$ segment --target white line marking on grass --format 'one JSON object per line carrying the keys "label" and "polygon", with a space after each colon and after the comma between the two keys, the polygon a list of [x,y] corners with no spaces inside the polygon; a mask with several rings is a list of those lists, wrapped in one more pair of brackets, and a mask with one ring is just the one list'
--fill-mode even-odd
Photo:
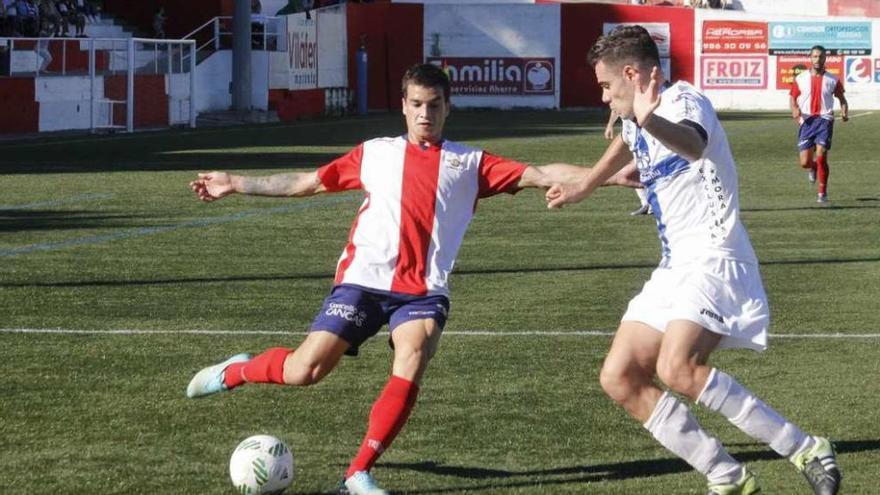
{"label": "white line marking on grass", "polygon": [[113,193],[88,193],[78,195],[63,199],[30,203],[15,205],[0,205],[0,211],[33,209],[53,207],[67,204],[91,201],[99,201],[113,198]]}
{"label": "white line marking on grass", "polygon": [[320,206],[349,201],[348,197],[341,197],[302,203],[295,203],[268,209],[247,211],[227,216],[196,219],[172,225],[131,229],[106,234],[77,238],[63,241],[37,244],[5,249],[0,249],[0,257],[9,257],[41,251],[50,251],[90,244],[95,244],[156,234],[188,228],[194,228],[227,223],[267,214],[283,213],[298,209],[308,209]]}
{"label": "white line marking on grass", "polygon": [[[864,112],[852,115],[849,116],[849,119],[870,115],[876,113],[873,111],[866,111],[868,112]],[[841,120],[843,119],[839,116],[834,119],[836,120]]]}
{"label": "white line marking on grass", "polygon": [[[93,335],[241,335],[306,335],[305,331],[275,331],[271,330],[259,331],[236,330],[168,330],[129,329],[93,330],[48,328],[44,329],[30,328],[0,328],[0,334],[64,334]],[[555,337],[570,336],[593,337],[608,337],[613,336],[615,332],[596,330],[551,331],[517,331],[464,330],[460,331],[444,331],[444,335],[456,336],[525,337]],[[880,333],[845,334],[841,333],[820,333],[816,334],[770,334],[770,338],[791,339],[880,339]],[[379,333],[387,335],[388,331]]]}

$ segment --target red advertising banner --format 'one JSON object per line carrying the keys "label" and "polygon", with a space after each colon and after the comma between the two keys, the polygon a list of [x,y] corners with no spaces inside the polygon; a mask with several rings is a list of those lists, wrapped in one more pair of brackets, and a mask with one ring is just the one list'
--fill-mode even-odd
{"label": "red advertising banner", "polygon": [[703,56],[701,60],[701,88],[706,89],[766,89],[768,80],[767,56]]}
{"label": "red advertising banner", "polygon": [[[776,89],[785,90],[789,90],[796,76],[805,70],[809,70],[811,63],[809,57],[798,55],[779,55],[777,58],[777,72]],[[843,81],[843,75],[844,69],[842,56],[829,55],[826,59],[826,70]]]}
{"label": "red advertising banner", "polygon": [[703,22],[702,37],[702,53],[761,53],[766,54],[768,50],[768,26],[766,22],[728,21],[715,21],[707,20]]}
{"label": "red advertising banner", "polygon": [[476,57],[428,57],[427,62],[442,66],[450,77],[452,95],[468,96],[553,95],[556,89],[555,78],[555,58]]}

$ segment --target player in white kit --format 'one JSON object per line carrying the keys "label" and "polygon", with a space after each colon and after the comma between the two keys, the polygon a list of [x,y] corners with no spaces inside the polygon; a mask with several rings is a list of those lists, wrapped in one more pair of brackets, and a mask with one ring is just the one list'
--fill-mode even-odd
{"label": "player in white kit", "polygon": [[[551,209],[586,199],[597,186],[634,158],[658,227],[663,259],[641,291],[629,303],[601,371],[600,382],[606,393],[642,424],[660,443],[707,477],[710,495],[746,495],[760,492],[756,476],[727,453],[719,441],[704,431],[686,405],[673,394],[679,394],[723,415],[741,430],[792,461],[818,495],[836,495],[842,478],[829,440],[807,435],[727,374],[706,364],[715,348],[734,347],[762,350],[766,349],[769,310],[754,251],[739,217],[737,173],[727,139],[710,101],[688,83],[679,81],[665,88],[656,45],[644,27],[619,27],[596,42],[588,56],[603,92],[603,99],[624,121],[622,132],[610,145],[589,176],[579,183],[554,185],[545,195]],[[656,377],[667,387],[665,391],[654,382]]]}

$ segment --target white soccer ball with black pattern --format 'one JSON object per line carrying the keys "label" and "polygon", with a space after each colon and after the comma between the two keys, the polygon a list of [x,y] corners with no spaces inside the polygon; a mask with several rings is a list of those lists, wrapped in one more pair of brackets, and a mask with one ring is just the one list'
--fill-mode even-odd
{"label": "white soccer ball with black pattern", "polygon": [[237,493],[244,495],[259,495],[280,494],[293,482],[294,472],[293,457],[291,451],[283,441],[271,435],[256,435],[243,440],[235,449],[230,459],[229,470],[231,479]]}

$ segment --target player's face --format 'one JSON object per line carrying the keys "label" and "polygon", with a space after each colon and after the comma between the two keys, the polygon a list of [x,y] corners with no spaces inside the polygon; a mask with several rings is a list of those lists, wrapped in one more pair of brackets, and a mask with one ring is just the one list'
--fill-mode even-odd
{"label": "player's face", "polygon": [[416,144],[435,144],[441,140],[443,128],[450,109],[448,102],[444,98],[442,87],[426,87],[415,84],[408,84],[405,96],[402,100],[403,114],[405,115],[409,140]]}
{"label": "player's face", "polygon": [[826,58],[825,52],[818,50],[811,50],[810,57],[813,69],[819,71],[824,70]]}
{"label": "player's face", "polygon": [[630,119],[633,115],[633,101],[635,90],[635,85],[638,81],[639,71],[631,65],[625,64],[618,65],[608,64],[601,60],[595,65],[595,72],[598,83],[602,89],[602,101],[605,103],[623,119]]}

